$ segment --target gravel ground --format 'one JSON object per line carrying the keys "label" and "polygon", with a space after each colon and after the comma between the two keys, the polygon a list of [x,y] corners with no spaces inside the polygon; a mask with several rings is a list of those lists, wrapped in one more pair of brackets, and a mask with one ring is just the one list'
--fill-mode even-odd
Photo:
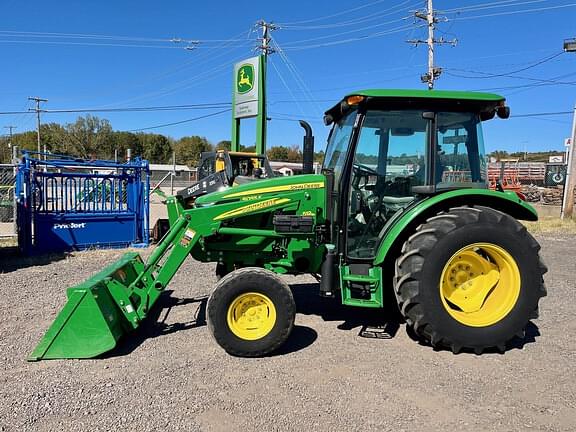
{"label": "gravel ground", "polygon": [[358,430],[393,431],[479,430],[502,431],[537,430],[548,431],[574,431],[576,427],[576,353],[574,309],[576,302],[576,236],[539,237],[549,269],[546,278],[549,296],[541,302],[541,318],[530,325],[526,340],[516,342],[506,354],[455,354],[426,347],[412,340],[403,327],[389,323],[390,339],[360,337],[364,324],[383,324],[381,314],[357,309],[347,309],[313,295],[317,287],[309,277],[289,278],[297,300],[298,312],[294,333],[280,354],[259,360],[229,357],[212,341],[205,323],[205,299],[215,281],[213,266],[188,260],[169,286],[173,292],[163,298],[157,316],[109,357],[95,360],[28,362],[24,361],[65,302],[65,287],[79,282],[122,255],[120,251],[81,252],[65,258],[55,257],[31,261],[0,258],[0,304],[2,320],[0,336],[0,431],[120,430],[249,431],[353,431]]}

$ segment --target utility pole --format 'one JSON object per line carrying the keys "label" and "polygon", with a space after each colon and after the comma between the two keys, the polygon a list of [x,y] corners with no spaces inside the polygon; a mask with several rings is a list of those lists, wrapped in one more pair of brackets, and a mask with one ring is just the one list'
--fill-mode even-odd
{"label": "utility pole", "polygon": [[[8,148],[10,149],[8,152],[11,157],[12,154],[12,137],[13,135],[12,130],[18,127],[16,126],[8,125],[10,126],[4,126],[5,129],[9,129],[9,135]],[[2,152],[3,154],[3,151]]]}
{"label": "utility pole", "polygon": [[[573,217],[574,203],[574,191],[576,187],[576,158],[574,154],[576,151],[576,146],[575,142],[576,138],[576,105],[574,111],[571,137],[569,151],[569,157],[567,163],[567,173],[563,193],[563,200],[561,214],[561,219]],[[576,52],[576,38],[565,40],[563,46],[565,52]]]}
{"label": "utility pole", "polygon": [[15,129],[18,127],[16,126],[8,125],[10,126],[4,126],[5,129],[9,129],[9,140],[8,147],[11,148],[12,146],[13,129]]}
{"label": "utility pole", "polygon": [[276,51],[270,45],[271,38],[270,36],[270,32],[277,29],[278,27],[272,23],[261,20],[256,24],[262,29],[262,38],[260,39],[260,44],[257,48],[261,53],[262,59],[260,71],[262,75],[259,87],[259,116],[257,117],[256,136],[256,152],[260,154],[264,154],[266,150],[267,119],[266,100],[266,84],[267,62],[268,56]]}
{"label": "utility pole", "polygon": [[46,102],[49,100],[37,97],[29,97],[28,100],[31,100],[36,102],[36,108],[30,108],[29,111],[35,111],[37,116],[37,152],[40,153],[41,151],[40,124],[40,112],[42,111],[40,108],[40,102]]}
{"label": "utility pole", "polygon": [[[434,88],[434,81],[438,79],[443,69],[434,65],[434,52],[435,44],[450,44],[455,47],[457,40],[455,39],[448,41],[442,37],[439,39],[435,39],[434,36],[435,24],[440,21],[433,9],[433,0],[427,0],[427,10],[424,12],[416,11],[413,15],[417,18],[427,22],[428,32],[428,38],[425,40],[418,39],[406,41],[416,46],[420,44],[427,44],[428,48],[428,71],[420,77],[423,83],[427,83],[429,91]],[[441,20],[446,21],[446,17]]]}

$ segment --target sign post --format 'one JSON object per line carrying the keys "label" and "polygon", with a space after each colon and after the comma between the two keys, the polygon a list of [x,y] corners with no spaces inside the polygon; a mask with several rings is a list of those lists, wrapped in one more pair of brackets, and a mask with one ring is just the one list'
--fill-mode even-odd
{"label": "sign post", "polygon": [[256,154],[264,154],[266,145],[266,114],[265,91],[265,83],[266,59],[264,55],[260,55],[239,62],[234,65],[232,133],[231,151],[240,151],[240,121],[244,118],[252,118],[256,117]]}

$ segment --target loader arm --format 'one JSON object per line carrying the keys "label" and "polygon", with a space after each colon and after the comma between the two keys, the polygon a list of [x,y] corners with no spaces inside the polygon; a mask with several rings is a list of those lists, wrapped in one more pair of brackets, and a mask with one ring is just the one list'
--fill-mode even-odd
{"label": "loader arm", "polygon": [[[92,358],[112,350],[122,336],[140,326],[188,255],[203,254],[205,240],[214,235],[253,236],[260,238],[278,238],[283,236],[271,230],[238,228],[222,226],[223,222],[239,215],[262,213],[279,209],[295,208],[299,201],[286,198],[261,198],[254,201],[230,201],[219,206],[209,206],[184,209],[181,200],[175,197],[167,197],[166,201],[171,227],[145,263],[137,253],[127,253],[118,261],[82,283],[67,290],[68,301],[28,360],[33,361],[45,359],[68,358]],[[208,254],[202,261],[212,261]],[[303,193],[294,191],[291,195]]]}
{"label": "loader arm", "polygon": [[44,359],[67,358],[91,358],[112,350],[123,335],[139,326],[199,239],[217,225],[209,219],[204,223],[194,223],[194,229],[190,229],[190,214],[181,214],[176,220],[169,231],[145,263],[137,253],[127,253],[120,260],[81,284],[67,290],[68,301],[28,360],[34,361]]}

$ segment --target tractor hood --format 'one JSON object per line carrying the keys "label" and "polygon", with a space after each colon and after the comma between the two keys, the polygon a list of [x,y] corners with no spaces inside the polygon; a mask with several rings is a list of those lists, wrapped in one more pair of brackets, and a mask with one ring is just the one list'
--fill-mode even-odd
{"label": "tractor hood", "polygon": [[278,196],[290,192],[300,191],[310,189],[324,189],[325,177],[322,175],[309,174],[311,175],[302,175],[279,177],[263,180],[257,180],[208,194],[198,198],[195,202],[196,207],[201,207],[214,204],[227,203],[235,201],[244,201],[255,200],[267,197]]}

